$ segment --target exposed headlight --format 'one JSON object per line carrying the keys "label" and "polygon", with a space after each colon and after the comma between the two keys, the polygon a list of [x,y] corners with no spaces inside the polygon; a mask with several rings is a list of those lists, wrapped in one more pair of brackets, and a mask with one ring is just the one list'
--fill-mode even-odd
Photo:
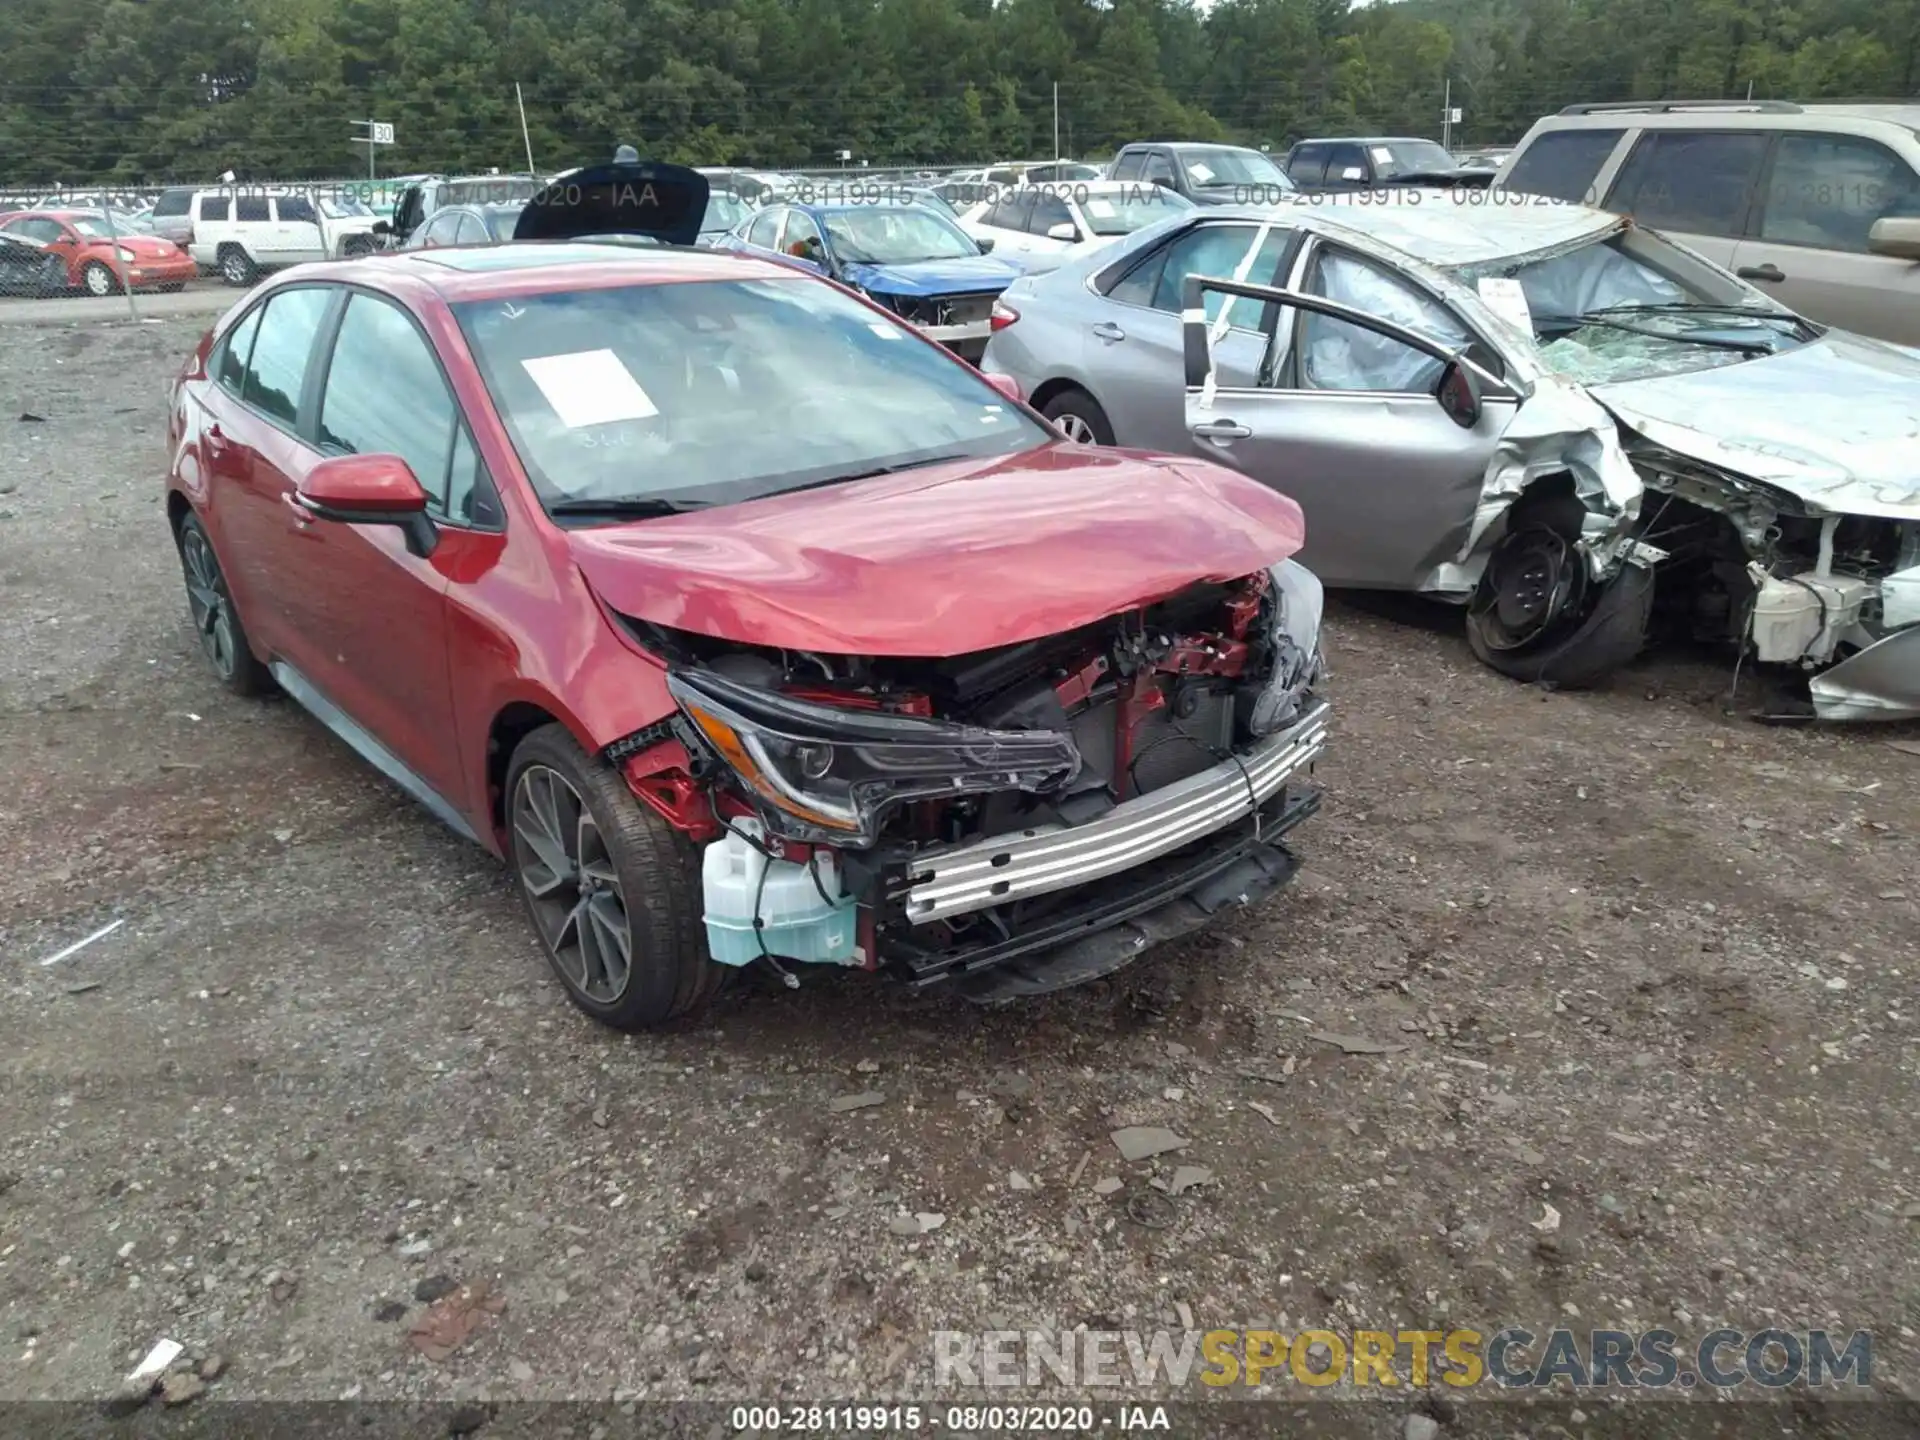
{"label": "exposed headlight", "polygon": [[1324,606],[1324,589],[1316,574],[1291,559],[1270,568],[1275,604],[1272,640],[1276,650],[1274,674],[1254,706],[1248,725],[1257,737],[1272,733],[1294,720],[1320,678],[1323,668],[1320,635]]}
{"label": "exposed headlight", "polygon": [[863,847],[876,843],[882,821],[895,806],[906,801],[1012,789],[1041,794],[1058,788],[1077,775],[1082,759],[1070,736],[1054,731],[1002,731],[881,712],[838,708],[798,701],[703,672],[671,672],[669,690],[704,744],[728,766],[775,832],[797,840]]}
{"label": "exposed headlight", "polygon": [[116,247],[116,255],[122,260],[128,262],[136,261],[138,258],[137,253],[128,248],[123,246],[121,247]]}

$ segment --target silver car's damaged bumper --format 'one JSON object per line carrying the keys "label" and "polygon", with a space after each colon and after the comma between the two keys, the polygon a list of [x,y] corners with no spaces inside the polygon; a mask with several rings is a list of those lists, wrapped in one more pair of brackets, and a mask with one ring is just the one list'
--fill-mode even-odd
{"label": "silver car's damaged bumper", "polygon": [[1265,739],[1247,752],[1190,777],[1122,803],[1097,820],[1074,827],[1047,824],[916,857],[906,899],[907,919],[919,924],[1093,882],[1151,861],[1246,817],[1294,778],[1303,775],[1324,748],[1330,707],[1322,701],[1287,729]]}
{"label": "silver car's damaged bumper", "polygon": [[1808,685],[1816,714],[1821,720],[1844,721],[1896,720],[1920,717],[1920,624],[1893,633],[1811,678]]}

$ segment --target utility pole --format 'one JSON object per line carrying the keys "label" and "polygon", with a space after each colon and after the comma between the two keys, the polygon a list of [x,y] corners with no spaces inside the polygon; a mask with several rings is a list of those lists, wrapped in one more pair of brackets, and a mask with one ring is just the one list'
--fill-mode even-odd
{"label": "utility pole", "polygon": [[1451,151],[1450,139],[1452,118],[1451,95],[1451,84],[1450,77],[1446,80],[1443,102],[1443,123],[1442,148]]}
{"label": "utility pole", "polygon": [[1054,158],[1057,161],[1061,159],[1058,84],[1055,80],[1052,87],[1053,110]]}
{"label": "utility pole", "polygon": [[526,153],[529,176],[536,174],[530,140],[530,136],[525,115],[523,99],[520,82],[515,83],[516,98]]}

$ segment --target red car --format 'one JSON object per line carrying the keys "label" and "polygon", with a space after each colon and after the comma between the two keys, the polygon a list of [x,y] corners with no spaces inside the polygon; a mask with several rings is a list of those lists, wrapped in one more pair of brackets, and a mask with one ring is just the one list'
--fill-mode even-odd
{"label": "red car", "polygon": [[[899,320],[829,281],[753,257],[692,248],[707,185],[690,169],[631,163],[562,175],[504,245],[391,253],[272,278],[210,331],[174,383],[167,499],[195,628],[219,678],[243,695],[279,686],[450,826],[508,861],[547,956],[576,1004],[604,1023],[634,1029],[689,1013],[750,962],[795,985],[810,964],[879,970],[988,1001],[1055,989],[1117,969],[1150,945],[1283,884],[1295,865],[1281,838],[1319,804],[1307,778],[1324,742],[1317,580],[1288,558],[1304,539],[1299,508],[1260,484],[1208,462],[1073,445],[1013,397]],[[652,248],[567,238],[615,229],[665,242]]]}
{"label": "red car", "polygon": [[188,252],[159,236],[110,230],[106,218],[96,211],[31,211],[12,214],[0,221],[0,232],[28,238],[66,261],[68,284],[99,297],[121,292],[130,280],[135,289],[178,290],[198,272]]}

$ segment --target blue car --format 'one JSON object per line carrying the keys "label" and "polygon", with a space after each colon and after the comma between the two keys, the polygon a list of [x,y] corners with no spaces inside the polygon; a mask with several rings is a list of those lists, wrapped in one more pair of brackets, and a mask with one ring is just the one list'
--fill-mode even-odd
{"label": "blue car", "polygon": [[748,253],[774,256],[819,272],[860,291],[963,358],[977,364],[986,347],[994,301],[1023,271],[1018,265],[988,255],[993,242],[974,240],[953,220],[932,206],[913,202],[849,201],[827,204],[773,203],[734,229],[727,247]]}

